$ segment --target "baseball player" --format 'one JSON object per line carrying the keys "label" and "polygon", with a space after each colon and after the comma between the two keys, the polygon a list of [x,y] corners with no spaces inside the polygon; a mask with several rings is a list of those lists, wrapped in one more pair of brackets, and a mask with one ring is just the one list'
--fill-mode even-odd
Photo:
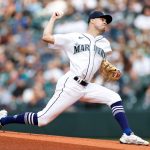
{"label": "baseball player", "polygon": [[126,144],[149,145],[149,142],[142,139],[134,134],[129,126],[122,103],[121,97],[118,94],[111,90],[102,86],[102,85],[90,82],[94,75],[100,67],[102,61],[111,50],[112,52],[109,41],[102,35],[105,31],[107,24],[111,23],[112,19],[111,15],[107,15],[100,11],[94,11],[89,15],[88,24],[88,28],[86,33],[79,33],[57,34],[53,35],[52,33],[55,21],[63,16],[63,13],[58,11],[53,13],[46,27],[45,27],[42,40],[48,43],[49,47],[53,46],[61,48],[61,50],[65,51],[70,61],[70,70],[63,76],[58,80],[54,94],[44,109],[36,113],[28,112],[12,116],[7,116],[7,110],[0,110],[0,125],[3,126],[12,123],[28,124],[32,125],[36,125],[40,127],[46,125],[55,119],[59,115],[69,107],[82,98],[82,101],[93,103],[102,103],[107,105],[112,111],[114,117],[120,126],[122,130],[123,134],[120,139],[120,142]]}

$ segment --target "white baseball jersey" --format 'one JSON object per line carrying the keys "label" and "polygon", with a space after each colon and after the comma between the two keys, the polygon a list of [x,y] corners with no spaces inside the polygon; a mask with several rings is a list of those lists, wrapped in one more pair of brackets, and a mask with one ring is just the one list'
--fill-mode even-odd
{"label": "white baseball jersey", "polygon": [[[70,60],[70,71],[75,75],[79,76],[87,81],[90,81],[97,70],[99,69],[102,59],[103,58],[105,57],[105,53],[112,51],[110,45],[109,41],[103,36],[102,35],[98,36],[95,38],[89,34],[83,33],[85,34],[77,33],[70,33],[68,34],[60,34],[54,35],[55,43],[53,44],[57,47],[61,47],[61,49],[65,50],[66,53]],[[48,46],[51,47],[51,45]]]}
{"label": "white baseball jersey", "polygon": [[[70,106],[72,105],[79,100],[81,100],[85,102],[96,103],[101,103],[106,104],[109,106],[114,103],[121,100],[120,96],[116,93],[115,92],[100,85],[96,83],[90,83],[90,81],[95,73],[99,68],[102,60],[105,56],[105,52],[106,53],[112,50],[108,41],[108,40],[101,35],[94,38],[94,37],[86,33],[83,34],[79,33],[70,33],[68,34],[60,34],[54,35],[55,42],[53,48],[59,47],[61,49],[65,51],[68,56],[70,60],[70,71],[60,78],[57,83],[55,92],[53,96],[49,101],[45,108],[42,111],[38,112],[38,125],[41,126],[45,125],[53,120],[60,114]],[[86,81],[87,82],[88,82],[85,87],[80,81]],[[74,79],[77,75],[81,80],[79,81]],[[51,43],[48,47],[52,47]]]}

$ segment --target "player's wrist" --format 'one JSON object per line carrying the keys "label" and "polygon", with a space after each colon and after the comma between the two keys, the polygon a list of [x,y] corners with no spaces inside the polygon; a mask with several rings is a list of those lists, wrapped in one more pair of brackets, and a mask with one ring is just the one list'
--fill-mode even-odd
{"label": "player's wrist", "polygon": [[54,17],[56,16],[52,16],[50,19],[50,22],[54,22],[58,19]]}

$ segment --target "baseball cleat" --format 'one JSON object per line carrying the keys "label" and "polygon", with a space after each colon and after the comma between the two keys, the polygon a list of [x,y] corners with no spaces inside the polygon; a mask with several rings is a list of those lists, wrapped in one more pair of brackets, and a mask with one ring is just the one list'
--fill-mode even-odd
{"label": "baseball cleat", "polygon": [[7,111],[5,110],[1,110],[0,113],[0,129],[4,126],[2,125],[1,124],[1,119],[7,116]]}
{"label": "baseball cleat", "polygon": [[149,145],[149,142],[145,140],[144,140],[141,138],[133,134],[135,133],[133,133],[130,135],[129,136],[124,133],[120,139],[120,143],[125,144],[129,144],[142,145],[147,145],[145,146]]}

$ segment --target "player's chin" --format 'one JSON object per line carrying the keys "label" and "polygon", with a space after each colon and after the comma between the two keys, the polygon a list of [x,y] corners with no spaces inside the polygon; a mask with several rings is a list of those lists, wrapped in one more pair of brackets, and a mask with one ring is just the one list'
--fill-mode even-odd
{"label": "player's chin", "polygon": [[107,31],[106,30],[106,28],[104,26],[103,32]]}
{"label": "player's chin", "polygon": [[106,26],[104,24],[102,27],[101,25],[101,30],[104,31],[106,30]]}
{"label": "player's chin", "polygon": [[102,27],[97,27],[97,31],[98,30],[100,34],[104,33],[106,28],[103,26],[104,27],[100,26]]}
{"label": "player's chin", "polygon": [[100,32],[105,32],[106,30],[105,26],[104,28],[99,29]]}

